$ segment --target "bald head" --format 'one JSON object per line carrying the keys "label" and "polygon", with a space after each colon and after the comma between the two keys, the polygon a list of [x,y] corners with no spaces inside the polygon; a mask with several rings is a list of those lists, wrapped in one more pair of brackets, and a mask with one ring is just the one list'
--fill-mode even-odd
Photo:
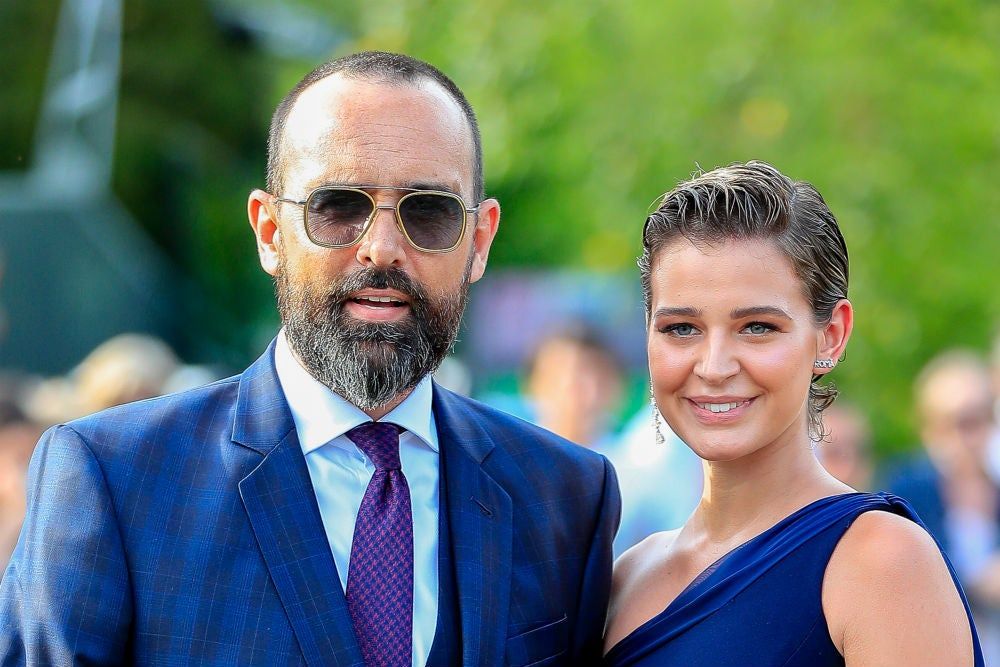
{"label": "bald head", "polygon": [[[360,52],[323,64],[308,74],[282,99],[273,116],[268,139],[267,190],[273,194],[283,194],[287,186],[286,179],[289,154],[287,143],[287,127],[300,122],[292,116],[302,96],[317,83],[334,76],[383,87],[411,87],[427,92],[436,90],[446,105],[456,109],[463,121],[464,127],[455,129],[456,133],[461,135],[463,150],[467,151],[472,183],[472,205],[484,199],[484,182],[480,133],[475,115],[465,96],[453,81],[432,65],[405,55],[382,52]],[[315,111],[335,116],[341,112],[334,107]]]}
{"label": "bald head", "polygon": [[937,357],[927,364],[918,377],[917,382],[917,404],[921,414],[925,419],[942,410],[948,411],[959,406],[987,404],[992,395],[988,368],[980,358],[971,352],[961,351],[949,351]]}
{"label": "bald head", "polygon": [[400,86],[334,74],[313,84],[302,93],[290,112],[282,141],[282,172],[285,179],[284,196],[303,200],[312,188],[326,184],[375,184],[441,190],[457,193],[472,203],[474,194],[471,140],[460,107],[435,82],[425,81]]}
{"label": "bald head", "polygon": [[916,385],[916,399],[921,425],[921,433],[928,447],[952,456],[957,452],[964,451],[980,457],[987,444],[992,423],[992,409],[993,397],[988,368],[984,361],[972,352],[953,350],[940,355],[927,364],[918,377]]}

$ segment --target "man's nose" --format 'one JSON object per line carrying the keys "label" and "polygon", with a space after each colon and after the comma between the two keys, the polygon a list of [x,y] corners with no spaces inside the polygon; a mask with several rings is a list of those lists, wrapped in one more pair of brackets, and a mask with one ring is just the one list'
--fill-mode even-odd
{"label": "man's nose", "polygon": [[373,213],[373,220],[357,245],[357,261],[364,266],[383,267],[399,266],[404,262],[406,255],[406,247],[408,243],[397,223],[393,206],[382,204]]}

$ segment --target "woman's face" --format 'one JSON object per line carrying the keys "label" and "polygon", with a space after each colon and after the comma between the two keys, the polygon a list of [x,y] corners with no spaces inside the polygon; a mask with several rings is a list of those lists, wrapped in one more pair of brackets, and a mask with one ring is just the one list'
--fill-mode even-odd
{"label": "woman's face", "polygon": [[801,282],[788,259],[771,241],[724,241],[696,246],[682,237],[661,249],[653,262],[651,274],[651,315],[648,331],[648,357],[654,397],[662,414],[676,434],[702,458],[711,461],[731,461],[779,442],[808,446],[807,410],[808,391],[816,359],[838,358],[850,331],[850,305],[846,300],[839,303],[830,326],[817,328]]}

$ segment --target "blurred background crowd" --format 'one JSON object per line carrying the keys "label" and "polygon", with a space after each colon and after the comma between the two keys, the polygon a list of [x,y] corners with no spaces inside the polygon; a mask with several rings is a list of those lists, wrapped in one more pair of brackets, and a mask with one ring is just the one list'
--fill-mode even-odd
{"label": "blurred background crowd", "polygon": [[758,157],[816,185],[838,216],[850,248],[857,327],[846,358],[833,375],[843,395],[825,414],[826,435],[814,448],[830,471],[859,490],[889,490],[909,499],[952,559],[975,606],[990,664],[1000,666],[1000,188],[1000,5],[994,2],[787,3],[778,1],[714,0],[701,3],[548,1],[544,8],[514,0],[370,0],[340,4],[315,0],[40,0],[0,4],[0,416],[0,565],[12,550],[25,506],[25,472],[32,449],[44,427],[114,405],[187,388],[239,371],[263,350],[277,328],[271,283],[259,269],[244,212],[246,193],[263,182],[265,137],[271,111],[284,92],[318,62],[367,47],[400,51],[431,61],[456,80],[476,108],[482,128],[488,192],[502,201],[503,219],[486,278],[474,287],[459,344],[437,376],[447,386],[496,405],[610,456],[618,472],[625,502],[618,552],[648,533],[681,525],[700,495],[700,464],[650,411],[646,374],[643,312],[635,264],[642,221],[655,197],[697,169]]}

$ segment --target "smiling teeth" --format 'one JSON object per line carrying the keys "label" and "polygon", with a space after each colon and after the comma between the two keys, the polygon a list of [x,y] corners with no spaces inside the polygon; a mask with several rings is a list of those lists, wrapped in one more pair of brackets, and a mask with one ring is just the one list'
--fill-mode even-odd
{"label": "smiling teeth", "polygon": [[357,297],[357,300],[369,301],[381,303],[403,303],[397,299],[391,297],[385,296],[381,297],[377,296],[364,296],[360,297]]}
{"label": "smiling teeth", "polygon": [[736,408],[748,402],[743,400],[742,402],[720,403],[696,403],[701,409],[709,410],[714,413],[724,413]]}

